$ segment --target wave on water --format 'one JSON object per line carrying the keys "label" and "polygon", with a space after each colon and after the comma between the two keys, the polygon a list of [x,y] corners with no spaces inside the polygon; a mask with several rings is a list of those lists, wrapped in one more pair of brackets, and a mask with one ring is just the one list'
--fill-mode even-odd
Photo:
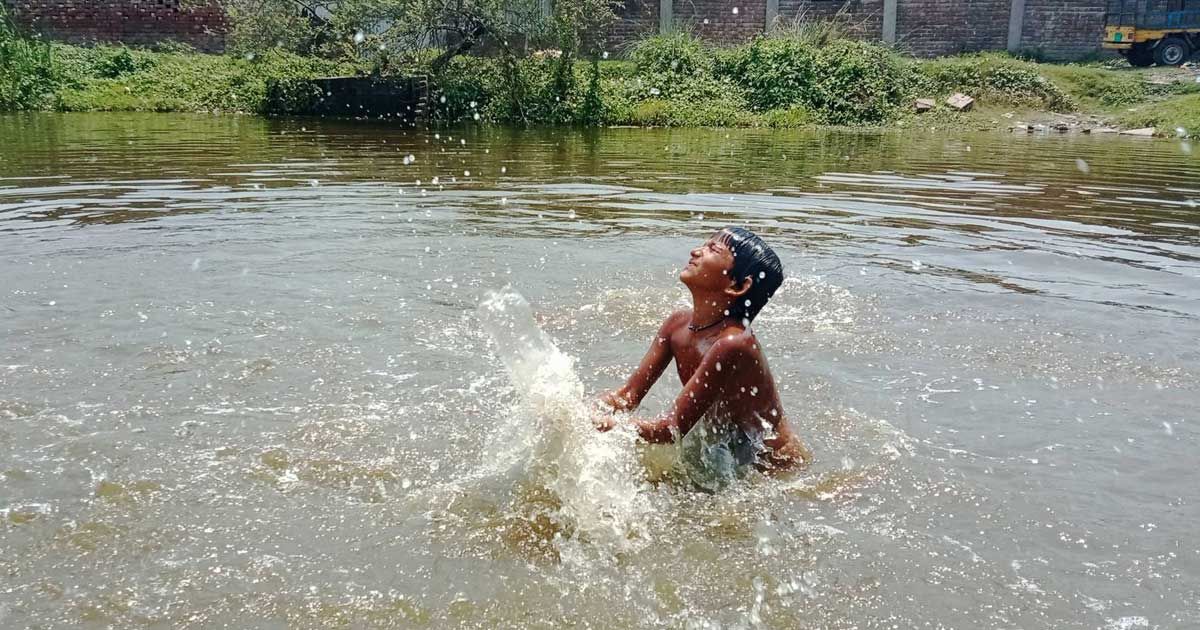
{"label": "wave on water", "polygon": [[574,370],[574,359],[561,351],[534,320],[531,305],[517,292],[508,288],[487,294],[477,310],[481,323],[494,342],[496,352],[505,365],[518,399],[506,417],[502,418],[488,452],[488,474],[538,484],[554,494],[560,503],[557,515],[566,529],[575,531],[577,538],[612,552],[630,551],[647,538],[647,517],[651,508],[643,473],[636,454],[633,431],[619,430],[599,433],[592,426],[590,405],[585,401],[583,384]]}

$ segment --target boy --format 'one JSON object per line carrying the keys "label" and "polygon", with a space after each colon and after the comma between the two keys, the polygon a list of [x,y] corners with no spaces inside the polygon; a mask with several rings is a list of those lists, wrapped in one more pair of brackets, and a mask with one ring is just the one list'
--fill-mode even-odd
{"label": "boy", "polygon": [[[666,319],[640,365],[624,386],[601,396],[601,402],[615,411],[632,411],[636,407],[673,359],[684,388],[668,411],[656,419],[631,419],[642,439],[654,443],[672,442],[686,435],[701,419],[711,431],[727,436],[729,450],[738,465],[752,464],[761,469],[782,469],[807,463],[811,455],[791,429],[784,416],[778,394],[763,353],[748,325],[783,282],[782,266],[777,256],[758,236],[744,229],[731,227],[720,230],[704,244],[692,250],[689,262],[678,276],[692,295],[693,309],[674,312]],[[596,421],[598,430],[607,431],[614,425],[614,418],[606,415]]]}

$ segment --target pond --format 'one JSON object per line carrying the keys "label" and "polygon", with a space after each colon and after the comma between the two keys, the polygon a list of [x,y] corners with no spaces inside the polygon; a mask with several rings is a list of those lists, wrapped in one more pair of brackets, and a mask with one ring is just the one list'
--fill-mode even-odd
{"label": "pond", "polygon": [[[1195,543],[1200,347],[1200,148],[1168,139],[929,131],[563,129],[404,129],[374,123],[222,116],[33,114],[0,117],[0,613],[2,627],[191,627],[1178,628],[1200,625],[1200,550]],[[636,365],[666,314],[689,303],[677,276],[694,245],[731,223],[755,229],[780,253],[788,280],[754,323],[792,423],[816,455],[810,469],[776,476],[750,475],[717,492],[702,491],[675,475],[674,447],[635,445],[629,436],[578,430],[578,397],[619,385]],[[506,370],[518,357],[478,306],[495,289],[520,294],[553,344],[525,378]],[[646,414],[663,410],[680,388],[670,369],[643,406]]]}

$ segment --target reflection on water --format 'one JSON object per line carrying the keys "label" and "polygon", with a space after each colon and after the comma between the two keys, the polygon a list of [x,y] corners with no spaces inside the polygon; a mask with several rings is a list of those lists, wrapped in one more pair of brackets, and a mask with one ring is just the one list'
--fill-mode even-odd
{"label": "reflection on water", "polygon": [[[196,115],[0,115],[0,559],[0,626],[559,627],[1028,627],[1173,628],[1200,625],[1200,554],[1189,540],[1195,518],[1196,368],[1200,351],[1200,160],[1175,142],[1131,138],[756,130],[408,130],[341,122]],[[688,303],[674,275],[695,241],[728,222],[749,225],[776,246],[790,277],[756,323],[790,416],[818,457],[812,469],[781,478],[750,477],[717,494],[697,493],[668,473],[677,454],[671,447],[639,447],[629,475],[604,467],[634,450],[604,451],[600,437],[575,428],[579,394],[613,386],[635,365],[665,314]],[[486,292],[508,284],[529,298],[536,320],[575,367],[522,372],[501,333],[475,310]],[[647,414],[664,408],[678,387],[669,373],[647,402]]]}

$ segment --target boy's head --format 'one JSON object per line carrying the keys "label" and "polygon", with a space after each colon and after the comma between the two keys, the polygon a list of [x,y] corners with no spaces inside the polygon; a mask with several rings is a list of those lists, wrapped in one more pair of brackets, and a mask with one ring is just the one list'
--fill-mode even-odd
{"label": "boy's head", "polygon": [[691,260],[679,278],[691,288],[721,291],[727,295],[736,294],[729,304],[729,316],[752,321],[783,282],[782,265],[777,255],[761,238],[744,228],[726,227],[719,231],[703,245],[693,250]]}

